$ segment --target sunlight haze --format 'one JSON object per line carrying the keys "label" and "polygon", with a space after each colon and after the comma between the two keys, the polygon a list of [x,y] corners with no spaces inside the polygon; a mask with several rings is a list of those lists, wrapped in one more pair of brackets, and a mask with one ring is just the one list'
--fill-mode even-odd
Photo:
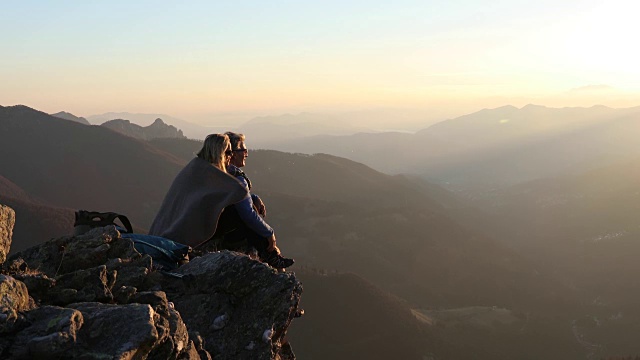
{"label": "sunlight haze", "polygon": [[[112,111],[164,113],[209,126],[230,119],[249,119],[255,116],[302,112],[338,113],[395,109],[414,114],[402,121],[407,126],[442,120],[485,108],[506,105],[591,106],[597,104],[619,107],[638,106],[640,89],[639,54],[632,37],[640,30],[635,18],[640,6],[630,1],[479,1],[449,1],[342,2],[246,1],[233,3],[196,1],[183,5],[165,1],[61,2],[24,1],[4,6],[0,30],[4,52],[0,60],[0,102],[4,105],[23,104],[51,112],[68,111],[82,117]],[[387,120],[394,121],[392,110]]]}

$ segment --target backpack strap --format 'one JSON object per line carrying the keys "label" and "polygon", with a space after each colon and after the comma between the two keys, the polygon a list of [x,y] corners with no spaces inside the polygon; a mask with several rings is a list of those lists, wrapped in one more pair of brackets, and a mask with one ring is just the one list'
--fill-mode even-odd
{"label": "backpack strap", "polygon": [[116,213],[112,212],[92,212],[83,210],[75,211],[75,218],[74,227],[84,225],[86,225],[92,228],[98,227],[102,227],[110,225],[116,225],[115,222],[116,219],[121,220],[120,221],[126,230],[126,233],[133,233],[132,225],[127,217],[121,214]]}
{"label": "backpack strap", "polygon": [[127,217],[121,214],[117,214],[117,216],[113,219],[119,219],[125,228],[126,229],[126,233],[133,233],[132,225]]}

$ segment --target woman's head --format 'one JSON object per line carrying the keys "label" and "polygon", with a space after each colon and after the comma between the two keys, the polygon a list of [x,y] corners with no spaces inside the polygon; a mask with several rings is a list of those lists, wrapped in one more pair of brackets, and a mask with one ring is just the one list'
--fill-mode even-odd
{"label": "woman's head", "polygon": [[226,172],[226,168],[233,153],[231,150],[230,141],[228,136],[223,134],[210,134],[205,139],[202,148],[197,154],[198,157],[210,163]]}

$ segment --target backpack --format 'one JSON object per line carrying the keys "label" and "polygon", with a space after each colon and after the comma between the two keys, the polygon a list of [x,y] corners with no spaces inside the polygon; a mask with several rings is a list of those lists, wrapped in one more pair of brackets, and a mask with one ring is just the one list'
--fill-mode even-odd
{"label": "backpack", "polygon": [[[131,240],[134,244],[135,249],[142,254],[147,254],[152,257],[154,265],[158,266],[160,270],[169,271],[173,270],[184,263],[188,262],[188,256],[191,251],[191,247],[162,237],[142,234],[134,234],[131,224],[126,216],[112,212],[92,212],[83,210],[75,211],[74,236],[80,235],[94,228],[115,225],[120,232],[122,238]],[[122,226],[115,223],[116,219],[120,221]]]}
{"label": "backpack", "polygon": [[[120,232],[133,233],[133,230],[130,222],[126,216],[112,212],[95,212],[83,210],[75,211],[74,231],[73,235],[77,236],[85,233],[93,228],[102,227],[110,225],[115,225]],[[115,223],[115,220],[120,220],[122,227]]]}

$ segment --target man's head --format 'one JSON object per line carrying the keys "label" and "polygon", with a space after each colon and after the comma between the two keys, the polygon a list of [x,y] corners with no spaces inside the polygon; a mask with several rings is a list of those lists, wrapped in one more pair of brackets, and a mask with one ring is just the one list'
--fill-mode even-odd
{"label": "man's head", "polygon": [[245,143],[245,137],[243,134],[239,134],[231,132],[224,133],[229,137],[233,154],[230,163],[231,164],[237,167],[241,167],[245,166],[248,155],[248,150]]}

